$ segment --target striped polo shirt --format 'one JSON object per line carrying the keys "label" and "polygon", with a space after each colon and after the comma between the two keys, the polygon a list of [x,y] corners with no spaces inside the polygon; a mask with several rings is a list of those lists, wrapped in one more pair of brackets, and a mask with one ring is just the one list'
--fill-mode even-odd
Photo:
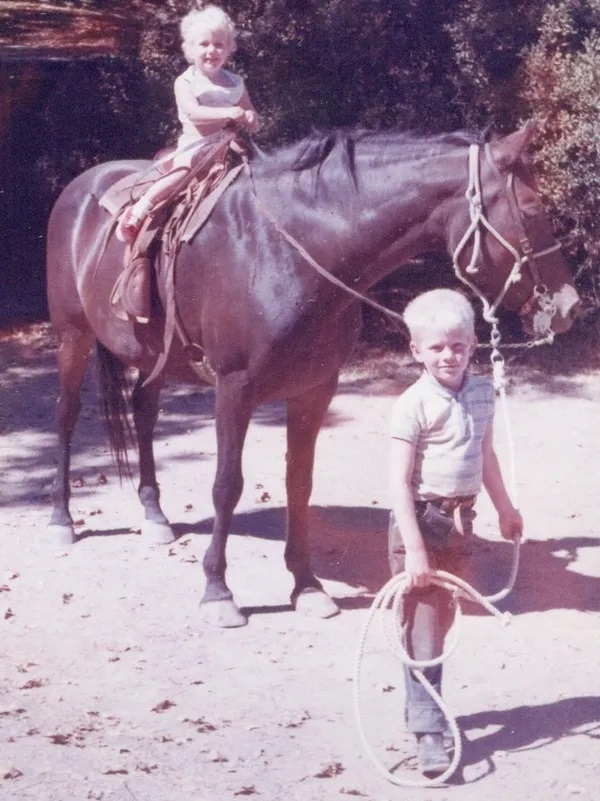
{"label": "striped polo shirt", "polygon": [[495,392],[490,379],[467,374],[460,390],[454,391],[445,387],[425,371],[421,377],[400,396],[393,407],[391,426],[391,438],[404,440],[415,446],[415,459],[411,485],[415,500],[428,500],[435,497],[450,497],[476,495],[481,490],[482,476],[482,444],[484,435],[494,417]]}

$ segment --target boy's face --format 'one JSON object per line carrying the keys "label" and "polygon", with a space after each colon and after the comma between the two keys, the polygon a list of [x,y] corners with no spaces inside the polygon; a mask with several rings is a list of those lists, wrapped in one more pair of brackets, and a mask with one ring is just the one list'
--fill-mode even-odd
{"label": "boy's face", "polygon": [[459,327],[446,330],[442,329],[419,333],[410,344],[412,353],[416,361],[422,363],[427,372],[444,386],[453,390],[457,390],[461,387],[467,367],[475,348],[475,338],[471,330]]}

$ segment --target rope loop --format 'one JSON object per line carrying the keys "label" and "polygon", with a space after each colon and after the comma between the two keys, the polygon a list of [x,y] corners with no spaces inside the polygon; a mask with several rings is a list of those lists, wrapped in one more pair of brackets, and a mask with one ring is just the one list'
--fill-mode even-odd
{"label": "rope loop", "polygon": [[[354,703],[355,716],[360,737],[365,751],[380,774],[393,784],[406,787],[433,787],[444,783],[455,773],[462,756],[462,745],[460,731],[454,717],[445,702],[425,676],[423,670],[445,662],[458,646],[460,625],[462,618],[460,599],[465,598],[479,604],[504,626],[511,622],[512,616],[507,612],[503,613],[494,605],[513,589],[518,569],[520,541],[516,539],[514,543],[513,563],[508,583],[501,591],[491,596],[484,596],[464,580],[445,571],[433,570],[431,582],[449,591],[456,601],[455,609],[454,636],[441,655],[431,660],[415,660],[410,657],[403,644],[400,620],[403,595],[406,591],[407,574],[403,573],[392,577],[379,592],[374,599],[360,637],[355,662]],[[387,646],[403,665],[409,667],[442,712],[446,720],[454,741],[454,753],[449,766],[442,774],[433,778],[413,779],[403,778],[388,770],[375,753],[368,740],[363,726],[361,702],[361,672],[366,642],[376,615],[379,615],[380,628]],[[384,615],[386,611],[392,611],[395,637],[390,634],[389,615]]]}

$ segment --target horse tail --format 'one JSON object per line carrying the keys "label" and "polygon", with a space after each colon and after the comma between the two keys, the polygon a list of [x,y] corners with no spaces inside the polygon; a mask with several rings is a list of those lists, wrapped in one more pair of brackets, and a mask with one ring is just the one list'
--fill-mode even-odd
{"label": "horse tail", "polygon": [[101,396],[101,407],[105,425],[109,438],[111,454],[117,469],[120,481],[124,478],[131,479],[132,474],[128,456],[128,448],[133,442],[132,430],[128,415],[129,397],[129,385],[125,366],[103,345],[98,341],[96,347],[97,352],[98,378]]}

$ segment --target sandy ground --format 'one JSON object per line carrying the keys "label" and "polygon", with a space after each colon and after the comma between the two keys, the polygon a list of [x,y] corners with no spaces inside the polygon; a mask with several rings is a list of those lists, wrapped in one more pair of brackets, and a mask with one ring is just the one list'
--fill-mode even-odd
{"label": "sandy ground", "polygon": [[[210,491],[215,462],[212,390],[171,388],[166,393],[155,443],[164,503],[178,536],[171,546],[150,545],[138,533],[140,511],[133,485],[118,486],[98,417],[92,380],[86,385],[73,459],[73,508],[79,538],[69,549],[47,539],[48,493],[54,470],[53,408],[56,390],[53,347],[43,327],[4,338],[0,345],[0,627],[0,798],[4,801],[180,801],[224,801],[250,795],[266,801],[319,801],[354,796],[371,800],[474,801],[597,799],[600,723],[598,688],[600,587],[598,496],[599,371],[522,371],[511,379],[508,408],[515,449],[516,486],[530,541],[524,544],[516,589],[500,606],[515,615],[509,627],[470,605],[465,608],[458,649],[447,663],[446,698],[465,736],[462,766],[448,786],[405,790],[381,777],[364,750],[353,711],[357,647],[374,595],[386,581],[387,425],[393,398],[415,373],[400,366],[397,358],[381,354],[346,371],[319,441],[312,512],[312,547],[316,571],[343,612],[326,622],[304,618],[289,608],[290,577],[283,564],[284,494],[284,411],[277,403],[256,412],[245,452],[245,488],[229,543],[229,584],[251,619],[244,629],[214,630],[202,622],[198,605],[203,586],[201,562],[212,520]],[[417,778],[409,741],[402,731],[403,694],[399,662],[375,630],[365,644],[360,685],[363,730],[381,763],[411,781]],[[497,591],[508,575],[513,546],[498,541],[494,516],[485,497],[479,504],[476,584],[485,592]],[[508,432],[500,417],[496,437],[498,451],[509,471]]]}

